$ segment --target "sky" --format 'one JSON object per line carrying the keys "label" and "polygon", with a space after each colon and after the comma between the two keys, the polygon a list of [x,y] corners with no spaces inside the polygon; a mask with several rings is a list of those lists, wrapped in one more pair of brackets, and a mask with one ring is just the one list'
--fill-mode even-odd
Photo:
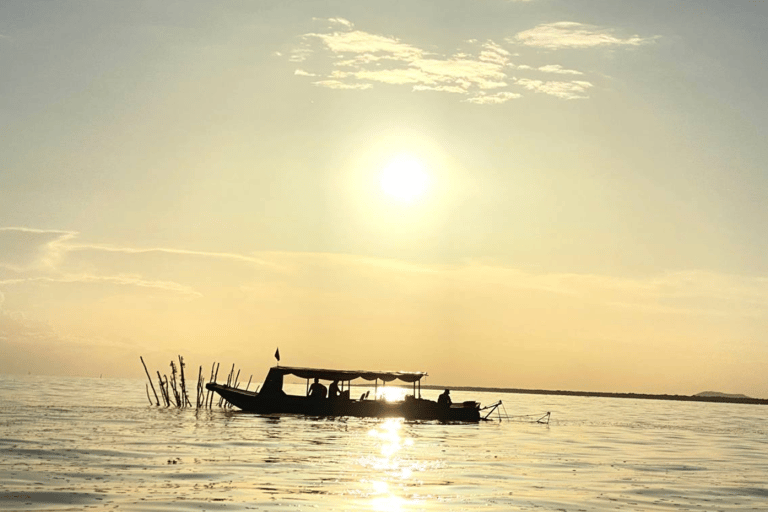
{"label": "sky", "polygon": [[0,3],[0,354],[0,373],[144,377],[139,357],[161,371],[180,353],[194,373],[216,361],[262,378],[279,346],[282,365],[430,372],[426,384],[678,394],[718,391],[768,398],[768,144],[767,6],[765,1],[572,0],[230,1],[6,0]]}

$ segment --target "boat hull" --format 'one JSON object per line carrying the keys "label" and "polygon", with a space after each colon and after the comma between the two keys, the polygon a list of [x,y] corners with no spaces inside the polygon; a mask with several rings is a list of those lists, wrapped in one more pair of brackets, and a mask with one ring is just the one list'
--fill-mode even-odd
{"label": "boat hull", "polygon": [[384,418],[391,417],[400,417],[410,420],[428,420],[474,422],[480,421],[479,403],[474,402],[465,402],[448,406],[442,406],[433,401],[409,397],[402,401],[392,402],[381,400],[354,400],[341,398],[329,399],[321,399],[277,393],[268,394],[251,392],[216,383],[208,383],[206,388],[217,393],[234,406],[244,411],[266,414],[277,413],[300,414],[314,416],[343,416]]}

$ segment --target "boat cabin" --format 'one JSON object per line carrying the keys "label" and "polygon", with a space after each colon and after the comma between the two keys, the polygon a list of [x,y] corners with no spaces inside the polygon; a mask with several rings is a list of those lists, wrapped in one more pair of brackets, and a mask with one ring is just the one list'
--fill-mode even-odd
{"label": "boat cabin", "polygon": [[274,393],[278,394],[283,392],[283,376],[292,375],[302,379],[306,379],[307,395],[309,394],[310,380],[317,379],[327,381],[338,381],[341,385],[340,390],[348,396],[352,380],[361,379],[374,382],[375,395],[378,391],[378,384],[380,380],[383,385],[396,380],[413,384],[413,396],[421,399],[421,379],[426,376],[427,372],[400,372],[360,371],[307,368],[276,366],[270,369],[261,389],[261,393],[269,394]]}

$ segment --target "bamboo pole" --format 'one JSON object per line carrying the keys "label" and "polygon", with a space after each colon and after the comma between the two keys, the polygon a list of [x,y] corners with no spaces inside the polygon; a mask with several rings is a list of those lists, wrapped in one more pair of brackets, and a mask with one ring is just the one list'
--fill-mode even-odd
{"label": "bamboo pole", "polygon": [[172,399],[171,394],[172,390],[170,386],[169,380],[167,375],[164,375],[164,383],[165,391],[167,398],[169,407],[172,403]]}
{"label": "bamboo pole", "polygon": [[188,391],[186,385],[185,377],[183,367],[184,369],[185,364],[183,362],[183,357],[182,359],[180,355],[179,357],[182,362],[182,384],[184,395],[185,403],[185,407],[189,406],[190,408],[192,404],[190,400],[189,399]]}
{"label": "bamboo pole", "polygon": [[[143,360],[143,357],[140,356],[140,359],[144,368],[150,384],[152,386],[153,392],[155,396],[156,401],[156,405],[159,406],[159,400],[150,376],[148,371],[146,365]],[[150,402],[151,404],[151,399]]]}
{"label": "bamboo pole", "polygon": [[[216,368],[215,373],[213,378],[213,382],[216,383],[219,368],[220,364],[216,362]],[[209,408],[212,408],[213,401],[214,397],[212,392],[211,395],[209,404]]]}
{"label": "bamboo pole", "polygon": [[[232,368],[228,376],[227,381],[227,386],[231,386],[235,368],[235,364],[233,362]],[[225,400],[223,396],[222,396],[219,401],[218,405],[220,406],[218,407],[225,407],[228,405],[228,401],[225,405]]]}
{"label": "bamboo pole", "polygon": [[[241,370],[239,368],[236,375],[234,378],[234,380],[233,387],[237,388],[239,384],[239,381],[238,381],[240,373]],[[232,403],[229,403],[229,407],[230,409],[234,406],[233,405]]]}
{"label": "bamboo pole", "polygon": [[[204,407],[207,408],[211,391],[210,390],[206,390],[205,398],[204,403]],[[214,368],[216,364],[215,361],[212,364],[211,374],[210,377],[209,382],[214,382]]]}
{"label": "bamboo pole", "polygon": [[[148,389],[151,385],[153,391],[156,406],[160,406],[161,398],[166,408],[172,406],[179,408],[192,407],[190,396],[190,391],[187,387],[185,368],[186,364],[182,355],[178,355],[178,366],[174,359],[170,361],[171,370],[170,375],[162,375],[158,370],[156,373],[161,392],[157,392],[143,357],[139,357],[149,381],[149,386],[145,385],[145,391],[150,404],[154,403]],[[199,366],[196,390],[196,398],[195,405],[196,409],[203,408],[212,408],[216,393],[207,388],[203,375],[203,365]],[[235,364],[232,364],[226,380],[226,386],[239,389],[241,369],[237,369]],[[213,361],[211,369],[211,377],[209,382],[216,384],[221,363]],[[235,406],[220,395],[218,406],[227,409]],[[249,389],[254,375],[250,375],[245,391]],[[255,392],[258,393],[258,385]]]}
{"label": "bamboo pole", "polygon": [[177,386],[177,379],[176,379],[178,371],[173,360],[172,360],[170,364],[172,370],[171,383],[171,388],[177,407],[181,408],[181,398]]}
{"label": "bamboo pole", "polygon": [[202,375],[202,366],[200,366],[199,378],[200,390],[200,407],[204,406],[203,402],[205,398],[205,390],[204,383]]}
{"label": "bamboo pole", "polygon": [[196,391],[197,391],[196,396],[196,409],[199,409],[201,405],[201,401],[202,387],[203,386],[202,381],[203,377],[202,376],[202,364],[199,368],[199,372]]}
{"label": "bamboo pole", "polygon": [[170,404],[168,399],[167,392],[164,386],[162,377],[159,371],[157,371],[157,375],[159,380],[159,384],[161,392],[162,397],[166,407]]}
{"label": "bamboo pole", "polygon": [[187,406],[189,402],[187,395],[186,386],[185,384],[184,365],[183,359],[181,355],[178,356],[179,361],[180,375],[181,390],[182,404],[182,408]]}

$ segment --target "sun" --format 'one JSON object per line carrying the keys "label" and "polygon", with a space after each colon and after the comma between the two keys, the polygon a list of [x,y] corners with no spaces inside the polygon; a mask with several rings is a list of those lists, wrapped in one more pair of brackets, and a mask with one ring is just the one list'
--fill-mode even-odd
{"label": "sun", "polygon": [[411,157],[404,156],[396,158],[389,162],[382,172],[380,178],[380,184],[383,191],[392,198],[398,201],[406,203],[411,203],[423,196],[427,189],[429,184],[429,177],[424,170],[422,163],[418,160]]}

